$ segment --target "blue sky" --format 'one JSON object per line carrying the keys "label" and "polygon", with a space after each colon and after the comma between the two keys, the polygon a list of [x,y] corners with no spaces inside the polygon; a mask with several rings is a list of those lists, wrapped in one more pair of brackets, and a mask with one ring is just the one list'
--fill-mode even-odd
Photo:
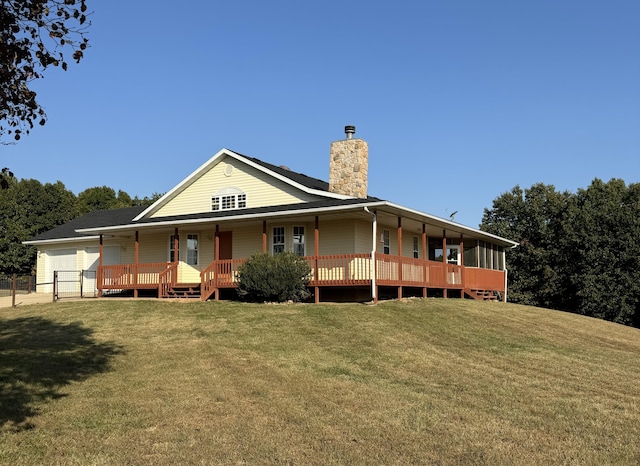
{"label": "blue sky", "polygon": [[517,185],[526,188],[539,181],[570,192],[588,186],[594,178],[621,178],[628,183],[640,182],[640,7],[638,0],[563,0],[333,1],[190,1],[88,1],[93,12],[86,59],[66,72],[51,70],[34,86],[50,120],[15,145],[1,147],[0,166],[8,166],[20,178],[34,178],[44,183],[61,181],[76,194],[90,187],[104,185],[141,197],[166,192],[223,147],[328,181],[330,142],[344,137],[343,126],[352,124],[369,145],[369,194],[445,218],[457,210],[456,221],[476,228],[484,211],[496,197]]}

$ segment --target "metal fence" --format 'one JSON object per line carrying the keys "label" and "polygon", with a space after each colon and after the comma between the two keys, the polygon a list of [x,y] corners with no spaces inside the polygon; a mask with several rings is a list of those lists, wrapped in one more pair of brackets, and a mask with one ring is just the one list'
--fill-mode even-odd
{"label": "metal fence", "polygon": [[40,283],[36,281],[35,276],[31,275],[25,275],[21,276],[15,275],[0,275],[0,298],[4,298],[11,297],[14,306],[17,295],[18,296],[34,293],[40,293],[44,295],[53,293],[53,301],[66,298],[84,298],[97,297],[97,274],[95,270],[69,270],[65,271],[54,271],[50,281]]}
{"label": "metal fence", "polygon": [[74,271],[55,271],[53,279],[53,291],[55,300],[66,298],[80,298],[97,297],[96,278],[96,270],[76,270]]}
{"label": "metal fence", "polygon": [[14,291],[18,294],[24,294],[31,293],[36,291],[36,281],[34,276],[30,275],[0,275],[0,297],[6,297],[11,296]]}

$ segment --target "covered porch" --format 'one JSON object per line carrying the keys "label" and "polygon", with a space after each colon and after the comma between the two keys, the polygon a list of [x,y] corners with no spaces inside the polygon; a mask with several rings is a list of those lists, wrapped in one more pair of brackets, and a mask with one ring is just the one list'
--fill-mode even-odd
{"label": "covered porch", "polygon": [[[406,289],[420,290],[421,297],[438,296],[447,297],[454,291],[459,298],[464,296],[476,299],[497,299],[506,300],[506,271],[492,270],[458,265],[429,260],[419,259],[376,253],[373,261],[370,254],[358,254],[327,256],[304,256],[311,269],[309,286],[314,289],[315,302],[320,302],[323,289],[338,287],[365,287],[371,289],[371,298],[377,300],[381,287],[396,288],[398,298],[403,298]],[[203,300],[220,298],[221,290],[237,288],[237,270],[246,259],[214,260],[201,274],[200,283],[178,283],[177,278],[177,263],[125,264],[100,266],[98,270],[98,288],[102,294],[107,290],[132,290],[136,298],[140,290],[157,290],[158,297],[162,298],[198,296]]]}
{"label": "covered porch", "polygon": [[[299,236],[286,246],[293,247],[308,262],[311,271],[309,286],[316,302],[336,296],[357,296],[354,300],[378,300],[382,295],[400,298],[407,296],[467,297],[477,299],[506,300],[507,295],[504,245],[491,243],[484,235],[473,235],[468,228],[442,219],[425,219],[387,208],[383,211],[359,206],[337,212],[267,215],[262,219],[217,219],[176,226],[169,230],[166,225],[160,233],[158,225],[150,225],[157,236],[152,238],[148,224],[132,231],[118,231],[125,248],[133,246],[132,262],[106,265],[102,262],[104,237],[116,232],[100,232],[100,261],[97,273],[98,295],[128,292],[137,298],[143,290],[159,298],[182,297],[217,300],[237,287],[237,270],[253,252],[278,252],[278,239],[274,236],[280,225],[294,225],[287,230]],[[201,247],[202,264],[188,274],[184,271],[186,258],[174,253],[181,250],[181,241],[197,238],[197,233],[210,238],[211,246],[204,254],[205,246]],[[155,243],[159,234],[172,239],[167,261],[140,261],[141,245]],[[141,240],[140,232],[146,236]]]}

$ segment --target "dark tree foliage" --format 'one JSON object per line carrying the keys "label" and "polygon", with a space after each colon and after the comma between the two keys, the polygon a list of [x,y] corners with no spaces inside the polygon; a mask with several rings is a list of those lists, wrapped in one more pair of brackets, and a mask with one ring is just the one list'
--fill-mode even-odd
{"label": "dark tree foliage", "polygon": [[571,282],[575,296],[575,311],[585,315],[592,316],[624,324],[636,325],[640,323],[640,204],[640,184],[633,184],[627,187],[623,181],[614,179],[606,183],[596,179],[587,189],[577,191],[575,198],[575,215],[567,222],[566,235],[568,246],[573,248],[577,253],[574,258]]}
{"label": "dark tree foliage", "polygon": [[1,170],[0,175],[0,190],[7,189],[9,188],[11,179],[14,177],[13,173],[7,168],[6,167]]}
{"label": "dark tree foliage", "polygon": [[141,205],[149,205],[161,195],[155,193],[151,198],[133,199],[125,192],[121,190],[117,194],[112,188],[104,187],[88,188],[77,197],[60,182],[43,184],[36,180],[28,179],[17,180],[14,176],[6,176],[6,189],[0,190],[0,275],[14,273],[25,274],[30,273],[35,266],[36,248],[21,243],[41,233],[49,230],[91,211]]}
{"label": "dark tree foliage", "polygon": [[574,194],[557,192],[552,185],[537,184],[524,191],[518,186],[494,200],[492,209],[485,209],[481,229],[518,241],[520,246],[507,252],[510,301],[588,315],[628,325],[638,326],[640,320],[640,184],[625,185],[624,181],[615,179],[605,183],[596,178],[589,187]]}
{"label": "dark tree foliage", "polygon": [[23,274],[30,273],[35,264],[36,247],[28,246],[21,243],[31,238],[38,234],[67,222],[76,216],[75,195],[66,189],[64,185],[60,182],[53,184],[48,183],[44,185],[35,180],[23,180],[18,181],[14,179],[9,188],[0,192],[0,273],[18,273]]}
{"label": "dark tree foliage", "polygon": [[88,26],[86,0],[0,0],[0,142],[7,135],[17,142],[23,133],[28,134],[35,124],[44,125],[46,121],[46,114],[36,99],[36,92],[29,88],[33,80],[43,77],[44,70],[51,66],[67,70],[69,54],[74,61],[79,62],[83,57],[84,51],[89,44],[85,34]]}

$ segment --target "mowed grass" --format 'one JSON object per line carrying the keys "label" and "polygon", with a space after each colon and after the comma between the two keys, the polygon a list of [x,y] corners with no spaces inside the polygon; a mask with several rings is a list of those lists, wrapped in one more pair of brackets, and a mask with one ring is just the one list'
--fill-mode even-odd
{"label": "mowed grass", "polygon": [[375,305],[253,305],[225,302],[191,303],[103,299],[1,309],[0,320],[0,463],[16,465],[57,464],[64,465],[283,464],[298,465],[489,464],[640,464],[640,331],[590,318],[510,304],[434,299],[379,303]]}

